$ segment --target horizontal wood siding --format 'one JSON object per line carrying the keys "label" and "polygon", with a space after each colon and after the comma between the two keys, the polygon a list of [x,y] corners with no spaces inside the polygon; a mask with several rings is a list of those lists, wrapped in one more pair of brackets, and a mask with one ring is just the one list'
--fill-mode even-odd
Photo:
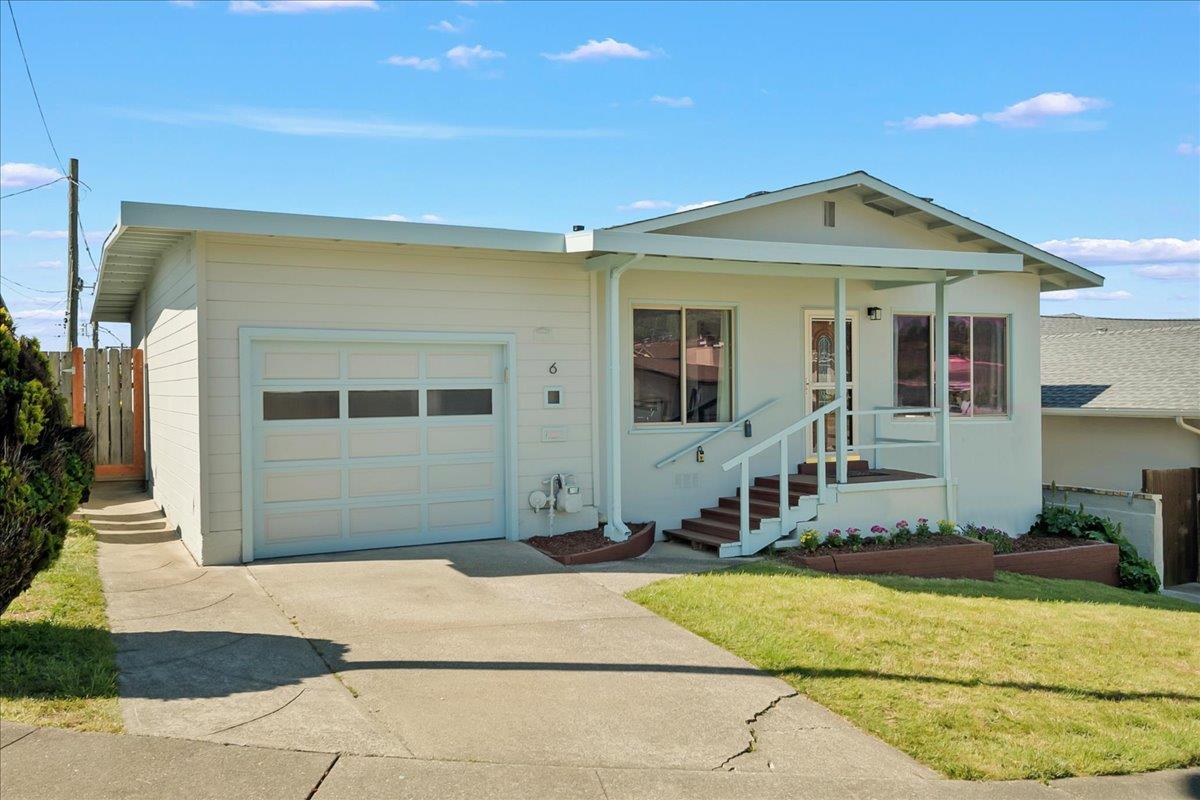
{"label": "horizontal wood siding", "polygon": [[[546,533],[546,514],[534,516],[523,499],[556,471],[575,474],[586,506],[594,505],[592,466],[592,391],[590,282],[577,257],[288,241],[265,243],[260,239],[211,236],[205,242],[209,479],[209,536],[224,540],[214,549],[230,553],[241,536],[240,421],[238,332],[241,327],[304,327],[347,330],[468,331],[515,334],[517,345],[518,428],[514,432],[518,455],[518,503],[522,536]],[[562,386],[566,392],[563,409],[543,409],[543,386]],[[542,443],[541,426],[565,426],[567,441]],[[569,518],[558,515],[558,531],[568,530]],[[549,374],[550,363],[557,363],[557,373]]]}
{"label": "horizontal wood siding", "polygon": [[180,528],[183,542],[198,560],[202,552],[197,305],[197,276],[193,242],[188,239],[165,253],[146,286],[136,314],[138,331],[145,351],[147,407],[147,460],[153,495],[171,521]]}

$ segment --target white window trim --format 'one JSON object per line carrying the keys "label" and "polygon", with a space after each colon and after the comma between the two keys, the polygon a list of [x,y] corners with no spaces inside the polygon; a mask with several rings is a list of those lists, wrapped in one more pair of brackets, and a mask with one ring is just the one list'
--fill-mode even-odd
{"label": "white window trim", "polygon": [[[972,319],[970,327],[970,348],[973,365],[974,353],[974,340],[973,319],[977,317],[986,318],[999,318],[1005,320],[1005,343],[1006,377],[1005,385],[1006,409],[1004,413],[981,414],[952,412],[949,418],[955,422],[981,423],[1011,421],[1013,413],[1013,319],[1011,314],[992,312],[959,312],[949,311],[947,317],[966,317]],[[896,371],[898,363],[897,343],[895,336],[895,316],[924,316],[930,319],[930,361],[931,405],[936,405],[936,350],[934,313],[924,311],[893,310],[891,314],[890,337],[891,372],[890,379],[893,405],[898,406],[896,394]],[[897,414],[892,420],[902,423],[913,423],[930,422],[931,414]],[[974,377],[972,368],[972,406],[974,409]]]}
{"label": "white window trim", "polygon": [[[741,332],[738,305],[734,303],[703,301],[654,300],[630,300],[627,311],[629,341],[622,340],[629,367],[628,389],[626,393],[625,406],[630,414],[630,426],[628,432],[632,434],[663,433],[691,433],[722,429],[730,424],[739,415],[740,381],[739,359]],[[680,396],[681,422],[637,422],[634,416],[635,387],[633,350],[634,312],[643,309],[681,311],[681,328],[680,333],[681,353]],[[686,382],[683,361],[686,357],[686,312],[689,308],[695,310],[710,310],[729,311],[731,318],[732,345],[730,359],[731,407],[729,421],[690,423],[686,421]]]}

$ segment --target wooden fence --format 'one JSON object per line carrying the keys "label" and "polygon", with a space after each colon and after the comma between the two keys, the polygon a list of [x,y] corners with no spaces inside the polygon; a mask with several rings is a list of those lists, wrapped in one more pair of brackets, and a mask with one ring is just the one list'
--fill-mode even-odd
{"label": "wooden fence", "polygon": [[144,477],[143,409],[142,380],[143,355],[138,348],[78,349],[73,352],[48,352],[52,369],[59,377],[57,387],[71,406],[74,424],[87,426],[95,436],[96,477],[100,480],[137,479]]}
{"label": "wooden fence", "polygon": [[1197,581],[1200,575],[1200,467],[1171,469],[1143,469],[1143,491],[1162,495],[1162,525],[1164,570],[1163,585],[1168,586]]}

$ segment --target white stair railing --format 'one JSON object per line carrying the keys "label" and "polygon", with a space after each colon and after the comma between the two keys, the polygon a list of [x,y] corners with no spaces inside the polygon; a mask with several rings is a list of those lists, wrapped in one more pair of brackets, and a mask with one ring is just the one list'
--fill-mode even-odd
{"label": "white stair railing", "polygon": [[805,430],[811,425],[816,425],[817,485],[817,498],[820,503],[826,491],[825,448],[825,415],[845,407],[845,397],[838,397],[766,439],[724,462],[721,467],[726,471],[740,466],[740,522],[739,537],[743,545],[747,544],[751,536],[750,519],[750,462],[752,458],[774,446],[779,445],[779,506],[780,536],[787,534],[798,521],[793,519],[790,497],[790,477],[792,465],[790,461],[788,440],[792,435]]}

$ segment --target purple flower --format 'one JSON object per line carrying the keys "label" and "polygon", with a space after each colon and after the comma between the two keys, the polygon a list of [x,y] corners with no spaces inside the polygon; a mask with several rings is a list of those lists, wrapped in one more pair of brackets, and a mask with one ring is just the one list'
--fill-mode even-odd
{"label": "purple flower", "polygon": [[860,531],[860,529],[855,527],[847,528],[847,534],[852,535],[857,535]]}
{"label": "purple flower", "polygon": [[918,524],[922,524],[923,525],[928,523],[928,519],[921,517],[923,518],[918,518]]}
{"label": "purple flower", "polygon": [[833,529],[829,531],[829,535],[840,535],[841,531],[840,529]]}
{"label": "purple flower", "polygon": [[874,525],[871,529],[871,533],[881,534],[887,532],[887,529],[880,525]]}
{"label": "purple flower", "polygon": [[905,520],[901,520],[896,524],[898,528],[908,528],[909,526],[908,522]]}

